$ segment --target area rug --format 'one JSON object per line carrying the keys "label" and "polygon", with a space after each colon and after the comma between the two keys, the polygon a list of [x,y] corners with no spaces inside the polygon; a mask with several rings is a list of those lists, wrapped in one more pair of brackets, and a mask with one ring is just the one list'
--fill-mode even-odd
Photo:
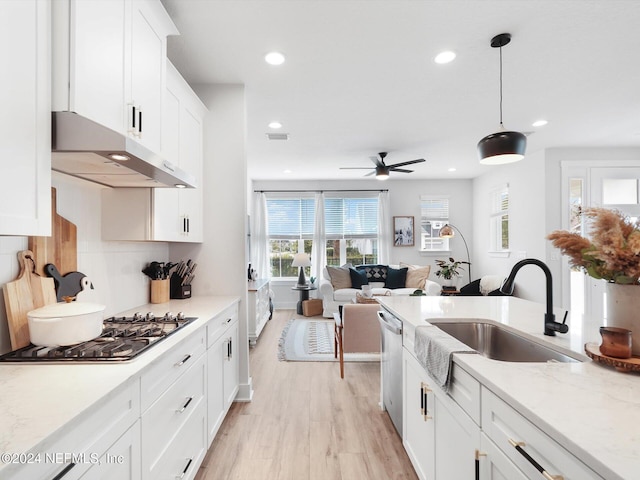
{"label": "area rug", "polygon": [[[334,356],[334,320],[322,320],[292,319],[287,324],[283,330],[279,341],[278,356],[279,361],[339,361]],[[344,361],[356,362],[379,361],[380,357],[379,353],[345,353]]]}

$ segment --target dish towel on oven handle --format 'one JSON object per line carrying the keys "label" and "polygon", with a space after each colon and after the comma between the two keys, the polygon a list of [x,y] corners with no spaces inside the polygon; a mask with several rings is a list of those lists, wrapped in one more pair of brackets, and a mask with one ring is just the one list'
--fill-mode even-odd
{"label": "dish towel on oven handle", "polygon": [[437,327],[429,325],[416,327],[415,332],[414,352],[418,360],[431,376],[445,392],[448,392],[451,380],[451,373],[453,365],[453,354],[462,353],[478,353],[457,339],[449,335]]}

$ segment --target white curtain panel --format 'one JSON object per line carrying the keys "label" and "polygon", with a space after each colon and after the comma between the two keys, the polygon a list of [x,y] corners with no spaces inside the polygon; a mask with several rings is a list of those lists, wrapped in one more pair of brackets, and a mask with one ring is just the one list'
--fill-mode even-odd
{"label": "white curtain panel", "polygon": [[312,264],[311,269],[311,275],[316,277],[318,283],[322,276],[322,271],[326,263],[326,244],[325,221],[325,214],[324,207],[325,197],[324,193],[320,192],[315,195],[315,226],[312,247],[311,260]]}
{"label": "white curtain panel", "polygon": [[253,199],[253,214],[251,220],[251,252],[252,268],[256,270],[258,277],[268,279],[271,275],[271,271],[269,267],[268,254],[269,242],[268,244],[266,195],[262,192],[255,192]]}
{"label": "white curtain panel", "polygon": [[390,217],[390,208],[389,195],[388,191],[381,191],[378,197],[379,201],[378,208],[378,263],[384,265],[390,263],[390,247],[392,240],[392,220]]}

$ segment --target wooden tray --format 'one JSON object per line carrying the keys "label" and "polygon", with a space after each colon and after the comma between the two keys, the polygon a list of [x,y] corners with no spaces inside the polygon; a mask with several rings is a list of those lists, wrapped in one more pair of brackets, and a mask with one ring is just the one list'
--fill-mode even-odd
{"label": "wooden tray", "polygon": [[634,371],[635,372],[640,371],[640,356],[633,356],[627,359],[622,359],[604,355],[600,352],[599,345],[592,343],[586,343],[584,348],[587,355],[595,362],[614,367],[617,371],[625,373]]}

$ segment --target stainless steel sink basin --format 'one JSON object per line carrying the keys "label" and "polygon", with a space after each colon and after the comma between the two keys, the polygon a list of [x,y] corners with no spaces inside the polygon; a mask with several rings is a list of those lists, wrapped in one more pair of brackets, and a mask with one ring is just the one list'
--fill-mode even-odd
{"label": "stainless steel sink basin", "polygon": [[484,356],[491,359],[509,362],[545,362],[549,361],[568,362],[579,362],[580,360],[571,357],[516,334],[498,325],[481,322],[458,322],[454,323],[444,322],[429,322],[473,349]]}

